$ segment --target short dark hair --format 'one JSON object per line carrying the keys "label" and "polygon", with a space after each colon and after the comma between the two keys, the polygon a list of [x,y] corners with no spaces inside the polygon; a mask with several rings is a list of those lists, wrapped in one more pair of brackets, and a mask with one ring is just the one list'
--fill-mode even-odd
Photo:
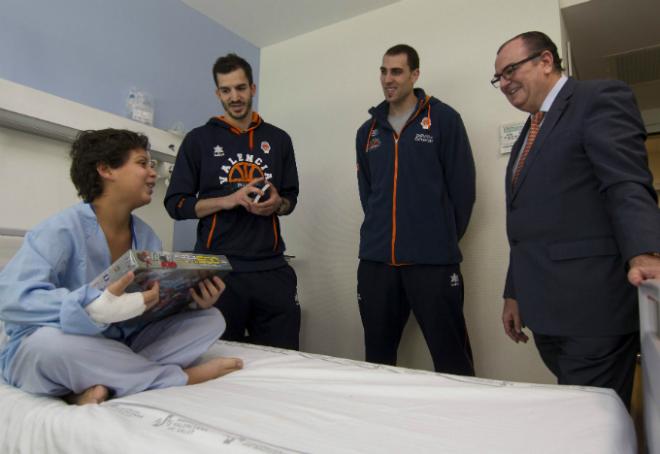
{"label": "short dark hair", "polygon": [[553,41],[545,34],[539,31],[531,31],[522,33],[510,39],[501,45],[497,52],[498,55],[503,47],[509,43],[517,39],[521,38],[531,55],[545,51],[551,52],[553,59],[553,65],[556,72],[562,72],[562,60],[559,56],[557,47]]}
{"label": "short dark hair", "polygon": [[97,170],[97,165],[104,164],[114,169],[122,166],[127,161],[132,150],[140,149],[149,150],[149,141],[145,135],[127,130],[108,129],[90,130],[80,132],[72,145],[70,153],[71,160],[70,177],[79,195],[85,202],[90,203],[103,193],[103,182]]}
{"label": "short dark hair", "polygon": [[253,83],[252,68],[246,60],[234,53],[230,53],[222,57],[218,58],[213,66],[213,80],[218,88],[217,74],[226,74],[242,68],[251,86]]}
{"label": "short dark hair", "polygon": [[419,57],[417,51],[412,47],[406,44],[399,44],[394,46],[393,46],[386,51],[385,54],[391,56],[403,54],[407,55],[407,62],[411,72],[419,68]]}

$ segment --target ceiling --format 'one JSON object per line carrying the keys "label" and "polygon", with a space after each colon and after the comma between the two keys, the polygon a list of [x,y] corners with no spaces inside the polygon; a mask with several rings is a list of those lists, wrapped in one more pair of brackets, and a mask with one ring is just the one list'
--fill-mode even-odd
{"label": "ceiling", "polygon": [[[616,78],[628,82],[636,92],[638,99],[644,108],[660,108],[660,0],[554,0],[559,2],[570,46],[573,76],[580,79]],[[186,4],[260,48],[272,45],[335,23],[396,3],[402,0],[181,0]]]}
{"label": "ceiling", "polygon": [[660,0],[604,0],[570,1],[562,0],[562,12],[570,43],[576,77],[583,79],[608,78],[620,78],[626,80],[620,72],[621,57],[618,62],[615,56],[642,50],[647,50],[638,54],[639,58],[627,59],[638,67],[629,69],[644,71],[650,77],[649,72],[653,66],[657,66],[657,78],[660,79],[660,61],[651,48],[657,47],[660,53]]}
{"label": "ceiling", "polygon": [[400,1],[399,0],[213,0],[181,0],[186,4],[200,12],[241,37],[260,48],[275,44],[305,33],[339,22]]}
{"label": "ceiling", "polygon": [[[574,75],[582,79],[605,78],[625,78],[618,74],[613,56],[637,50],[656,47],[660,53],[660,0],[559,0],[573,55]],[[186,4],[260,48],[275,44],[305,33],[396,3],[401,0],[181,0]],[[655,58],[653,54],[642,58],[641,64],[645,65],[644,58]],[[656,62],[658,69],[660,74],[660,62]]]}

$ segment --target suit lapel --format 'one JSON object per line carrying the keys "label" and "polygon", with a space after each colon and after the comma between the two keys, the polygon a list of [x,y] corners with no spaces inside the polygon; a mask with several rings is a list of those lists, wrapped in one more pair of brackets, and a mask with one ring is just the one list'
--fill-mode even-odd
{"label": "suit lapel", "polygon": [[[512,188],[511,201],[515,198],[525,181],[526,177],[540,153],[543,152],[543,143],[551,134],[554,128],[563,114],[568,104],[570,98],[573,92],[575,81],[569,78],[556,97],[545,117],[535,141],[528,155],[524,166],[517,180],[516,186]],[[526,125],[525,134],[529,126],[529,119]],[[509,187],[511,179],[508,179]]]}

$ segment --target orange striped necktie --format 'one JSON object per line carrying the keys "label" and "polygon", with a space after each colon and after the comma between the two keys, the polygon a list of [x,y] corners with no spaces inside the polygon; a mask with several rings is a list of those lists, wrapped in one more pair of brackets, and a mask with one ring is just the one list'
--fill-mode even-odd
{"label": "orange striped necktie", "polygon": [[523,168],[529,153],[538,134],[545,112],[540,111],[531,116],[531,122],[526,143],[519,160],[512,179],[512,186],[514,186]]}

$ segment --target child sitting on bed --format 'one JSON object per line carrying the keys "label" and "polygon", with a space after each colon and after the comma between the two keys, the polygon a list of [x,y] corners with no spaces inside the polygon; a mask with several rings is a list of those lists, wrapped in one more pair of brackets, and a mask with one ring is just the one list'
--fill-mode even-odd
{"label": "child sitting on bed", "polygon": [[100,403],[112,395],[119,397],[146,390],[204,382],[241,368],[242,360],[234,358],[216,358],[202,364],[192,365],[219,337],[225,329],[224,317],[213,306],[224,289],[224,283],[217,277],[203,281],[197,289],[191,289],[191,297],[200,309],[182,312],[144,325],[136,317],[159,301],[159,287],[157,283],[145,292],[123,293],[134,277],[130,272],[102,292],[90,287],[89,283],[128,249],[161,250],[161,242],[149,226],[132,214],[133,210],[151,202],[156,178],[148,150],[148,139],[143,135],[124,130],[107,129],[81,133],[71,148],[71,179],[83,201],[51,217],[28,232],[19,251],[0,273],[0,316],[9,340],[0,353],[0,367],[5,380],[16,387],[35,394],[65,397],[70,404]]}

